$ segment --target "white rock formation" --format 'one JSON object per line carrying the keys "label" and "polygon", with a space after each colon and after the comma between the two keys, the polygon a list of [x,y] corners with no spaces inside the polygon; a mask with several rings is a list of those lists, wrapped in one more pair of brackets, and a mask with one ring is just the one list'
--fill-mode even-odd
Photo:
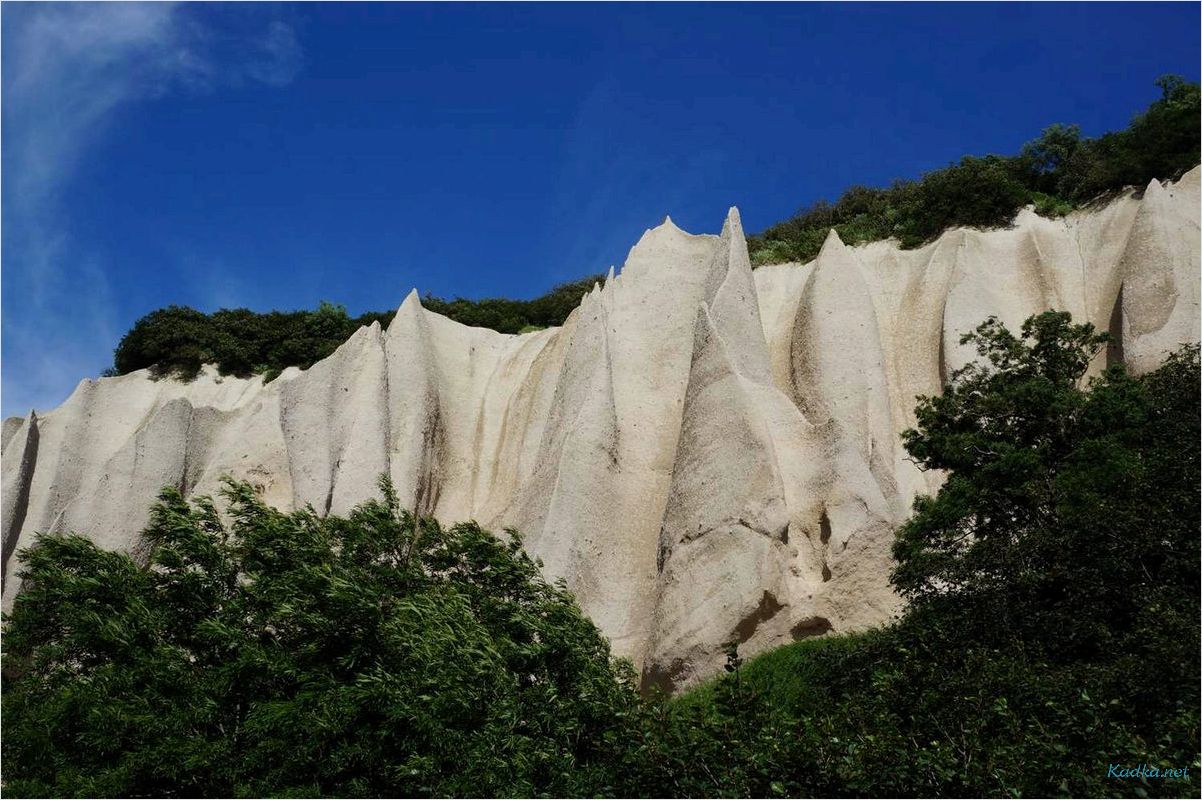
{"label": "white rock formation", "polygon": [[407,296],[390,328],[366,327],[309,371],[290,369],[271,383],[220,377],[209,368],[193,383],[151,380],[146,372],[82,383],[60,408],[3,423],[4,608],[19,589],[14,551],[33,544],[36,532],[75,530],[110,548],[135,550],[157,489],[170,483],[191,494],[215,492],[224,473],[252,481],[280,509],[310,504],[320,512],[342,513],[375,492],[376,475],[390,473],[403,500],[447,522],[474,518],[490,528],[517,527],[550,576],[563,577],[620,654],[633,658],[648,683],[678,688],[716,670],[724,641],[739,640],[748,654],[798,638],[879,624],[899,608],[887,582],[891,538],[917,493],[935,490],[938,479],[906,462],[897,434],[912,423],[916,395],[938,393],[946,377],[970,357],[958,337],[993,314],[1012,327],[1047,307],[1067,310],[1118,338],[1108,357],[1147,371],[1181,343],[1199,340],[1199,169],[1172,185],[1159,184],[1058,221],[1025,210],[1006,231],[952,230],[919,250],[901,250],[888,241],[848,249],[832,231],[815,262],[751,269],[738,214],[732,210],[720,236],[686,234],[667,220],[632,248],[621,274],[594,288],[561,328],[514,336],[464,326],[423,310],[416,292]]}

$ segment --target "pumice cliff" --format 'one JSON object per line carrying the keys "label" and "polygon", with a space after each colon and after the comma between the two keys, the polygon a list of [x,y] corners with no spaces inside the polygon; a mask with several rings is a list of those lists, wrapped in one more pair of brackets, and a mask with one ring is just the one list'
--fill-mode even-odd
{"label": "pumice cliff", "polygon": [[1092,369],[1120,359],[1137,373],[1151,369],[1181,343],[1197,341],[1199,321],[1199,169],[1174,184],[1159,184],[1055,221],[1024,210],[1008,230],[952,230],[920,249],[901,250],[888,241],[850,249],[832,232],[814,262],[751,269],[738,212],[732,209],[719,236],[687,234],[668,220],[639,239],[620,273],[594,288],[561,328],[514,336],[464,326],[423,309],[416,291],[408,294],[388,330],[368,326],[308,371],[290,369],[270,383],[219,376],[208,367],[193,383],[151,379],[146,372],[83,382],[60,408],[4,421],[2,520],[5,610],[20,589],[14,552],[33,543],[36,532],[74,530],[106,547],[135,550],[153,498],[168,483],[190,494],[214,493],[225,473],[249,480],[282,510],[310,504],[319,512],[343,513],[374,493],[376,475],[389,473],[403,502],[448,523],[473,518],[491,528],[515,527],[551,577],[562,577],[620,654],[633,658],[648,684],[678,689],[719,669],[723,643],[736,640],[748,654],[799,638],[880,624],[900,607],[888,584],[891,540],[916,494],[936,490],[940,476],[920,473],[906,458],[897,433],[913,424],[915,396],[938,393],[947,377],[972,356],[958,338],[992,314],[1014,329],[1030,314],[1056,307],[1115,335],[1116,343]]}

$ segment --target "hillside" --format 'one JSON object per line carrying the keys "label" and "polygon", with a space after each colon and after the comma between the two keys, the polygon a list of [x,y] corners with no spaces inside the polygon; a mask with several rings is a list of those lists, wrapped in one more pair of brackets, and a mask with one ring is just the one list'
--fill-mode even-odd
{"label": "hillside", "polygon": [[908,602],[900,617],[872,631],[823,637],[781,646],[746,663],[737,640],[724,644],[724,676],[672,697],[643,685],[564,589],[548,582],[514,530],[497,536],[471,522],[446,527],[405,510],[389,478],[348,516],[270,509],[250,484],[226,480],[220,502],[163,489],[135,557],[103,550],[81,536],[50,534],[20,556],[26,584],[4,626],[5,791],[12,796],[125,796],[990,797],[994,796],[1189,797],[1198,795],[1199,509],[1199,346],[1179,347],[1156,370],[1136,377],[1118,365],[1082,382],[1108,338],[1060,311],[1029,316],[1016,332],[991,319],[967,336],[977,356],[940,395],[920,400],[903,445],[919,467],[948,474],[938,493],[919,499],[894,540],[891,583]]}
{"label": "hillside", "polygon": [[11,554],[40,531],[77,530],[107,548],[132,548],[150,501],[166,483],[188,494],[211,493],[224,473],[252,481],[276,507],[345,513],[382,472],[390,475],[404,504],[447,521],[475,519],[492,528],[517,527],[549,576],[563,578],[617,650],[641,667],[645,684],[682,687],[721,668],[723,643],[736,638],[750,654],[799,638],[876,626],[900,606],[887,581],[892,537],[917,494],[931,492],[939,480],[907,460],[896,434],[913,424],[914,396],[931,395],[972,355],[959,338],[992,314],[1014,329],[1027,316],[1054,306],[1115,335],[1117,344],[1091,370],[1121,360],[1137,373],[1150,370],[1183,341],[1196,341],[1198,325],[1199,170],[1053,221],[1023,210],[1010,230],[954,229],[922,248],[907,250],[885,241],[850,249],[832,232],[815,262],[752,269],[738,215],[733,209],[720,236],[687,234],[668,221],[643,235],[622,270],[587,295],[563,326],[515,336],[462,325],[425,309],[413,292],[389,326],[362,327],[330,356],[306,370],[286,369],[278,379],[223,377],[209,367],[192,383],[154,379],[149,370],[83,383],[59,409],[5,422],[3,444],[5,606],[20,588]]}

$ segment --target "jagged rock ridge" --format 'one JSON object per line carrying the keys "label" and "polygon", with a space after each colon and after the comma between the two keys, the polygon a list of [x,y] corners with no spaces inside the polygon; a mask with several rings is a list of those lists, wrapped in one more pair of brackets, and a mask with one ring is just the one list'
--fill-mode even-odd
{"label": "jagged rock ridge", "polygon": [[373,492],[377,474],[389,473],[403,501],[448,522],[474,518],[489,527],[517,527],[550,576],[563,577],[620,653],[636,661],[647,683],[678,688],[718,669],[722,643],[737,639],[749,653],[806,636],[878,624],[899,608],[887,582],[891,537],[917,493],[937,489],[939,476],[918,472],[905,458],[896,433],[913,424],[914,396],[937,393],[946,377],[969,358],[958,337],[993,313],[1011,327],[1046,307],[1063,309],[1116,335],[1117,344],[1099,363],[1120,358],[1136,371],[1149,370],[1182,342],[1197,341],[1199,317],[1199,169],[1172,185],[1153,184],[1095,209],[1050,221],[1025,210],[1009,230],[952,230],[923,248],[903,252],[887,241],[848,249],[832,231],[815,262],[750,269],[739,215],[732,209],[720,236],[686,234],[668,220],[639,239],[620,274],[595,287],[561,328],[514,336],[461,325],[424,310],[415,291],[406,298],[390,328],[365,327],[309,371],[290,369],[272,383],[219,377],[209,368],[192,384],[151,380],[146,372],[85,382],[57,410],[4,421],[3,506],[4,608],[19,590],[14,553],[41,531],[78,530],[105,547],[135,550],[154,495],[166,483],[192,494],[214,492],[223,474],[249,479],[280,509],[310,504],[320,512],[343,513]]}

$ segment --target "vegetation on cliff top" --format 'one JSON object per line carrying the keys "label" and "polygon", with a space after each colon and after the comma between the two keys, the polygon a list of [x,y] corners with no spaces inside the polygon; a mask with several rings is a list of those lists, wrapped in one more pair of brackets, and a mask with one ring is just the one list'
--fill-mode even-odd
{"label": "vegetation on cliff top", "polygon": [[[377,322],[386,328],[396,312],[368,312],[352,318],[344,306],[322,303],[318,310],[258,313],[245,309],[224,309],[208,314],[184,306],[169,306],[142,317],[122,339],[115,352],[112,376],[149,368],[158,376],[170,375],[187,380],[194,378],[205,363],[215,364],[220,373],[245,377],[263,373],[269,381],[290,365],[304,369],[331,354],[361,327]],[[423,307],[466,325],[489,328],[504,333],[517,333],[561,324],[589,290],[606,276],[598,275],[559,285],[533,300],[487,299],[475,301],[458,298],[449,301],[433,296],[422,298]]]}
{"label": "vegetation on cliff top", "polygon": [[563,587],[548,584],[513,536],[504,542],[470,522],[446,529],[426,518],[417,529],[383,478],[383,500],[364,503],[344,519],[307,510],[285,515],[264,505],[245,482],[226,485],[232,525],[204,498],[190,505],[173,489],[164,490],[145,535],[150,561],[145,568],[126,554],[105,552],[78,535],[47,535],[25,558],[26,582],[5,635],[3,711],[5,795],[117,797],[124,796],[524,796],[566,794],[585,777],[634,693],[630,668],[610,659],[608,644]]}
{"label": "vegetation on cliff top", "polygon": [[[471,524],[445,529],[425,519],[418,532],[385,481],[382,501],[368,502],[345,519],[270,510],[243,484],[229,485],[233,524],[224,523],[211,503],[165,491],[146,532],[149,566],[74,536],[46,536],[22,555],[24,583],[6,627],[3,661],[3,782],[8,796],[502,796],[1198,796],[1199,787],[1199,348],[1186,346],[1152,374],[1133,379],[1119,365],[1085,385],[1085,367],[1106,341],[1062,312],[1030,318],[1017,336],[990,320],[970,335],[981,361],[957,372],[943,396],[922,399],[904,445],[921,468],[946,470],[948,480],[933,498],[921,498],[896,540],[893,582],[910,604],[899,621],[875,632],[797,643],[743,665],[732,644],[726,677],[676,698],[639,699],[629,665],[612,660],[606,643],[563,588],[546,584],[514,538],[504,542]],[[1181,778],[1133,777],[1123,771],[1139,765],[1189,771]]]}
{"label": "vegetation on cliff top", "polygon": [[806,262],[816,257],[829,230],[834,228],[846,244],[853,245],[895,237],[903,247],[916,247],[957,226],[984,228],[1009,225],[1019,210],[1030,204],[1043,216],[1057,216],[1132,186],[1143,189],[1152,179],[1173,180],[1199,163],[1202,137],[1199,85],[1171,75],[1156,81],[1163,95],[1143,113],[1136,116],[1127,129],[1094,138],[1083,138],[1077,126],[1056,124],[1044,130],[1040,137],[1026,144],[1017,156],[966,156],[957,164],[927,173],[920,180],[898,181],[888,188],[851,187],[835,203],[820,201],[787,220],[748,240],[753,265],[793,261]]}
{"label": "vegetation on cliff top", "polygon": [[[1132,186],[1143,188],[1151,179],[1172,180],[1199,163],[1201,139],[1199,85],[1170,75],[1157,81],[1163,95],[1124,130],[1092,139],[1082,137],[1077,126],[1053,125],[1014,156],[964,157],[960,163],[928,173],[916,181],[897,181],[890,188],[851,187],[834,204],[823,201],[747,240],[753,266],[815,258],[830,228],[836,229],[844,242],[851,245],[895,237],[904,248],[923,244],[953,226],[990,227],[1009,225],[1018,211],[1029,203],[1046,216],[1059,216],[1081,205]],[[208,314],[180,305],[157,310],[139,319],[116,347],[111,376],[146,368],[185,379],[194,378],[204,363],[215,363],[221,373],[244,377],[263,373],[270,379],[289,366],[305,368],[329,355],[357,329],[376,320],[387,327],[393,311],[369,312],[351,318],[343,307],[324,303],[315,311],[257,313],[246,309],[224,309]],[[601,274],[560,285],[535,300],[422,298],[424,307],[462,323],[512,334],[562,324]]]}

